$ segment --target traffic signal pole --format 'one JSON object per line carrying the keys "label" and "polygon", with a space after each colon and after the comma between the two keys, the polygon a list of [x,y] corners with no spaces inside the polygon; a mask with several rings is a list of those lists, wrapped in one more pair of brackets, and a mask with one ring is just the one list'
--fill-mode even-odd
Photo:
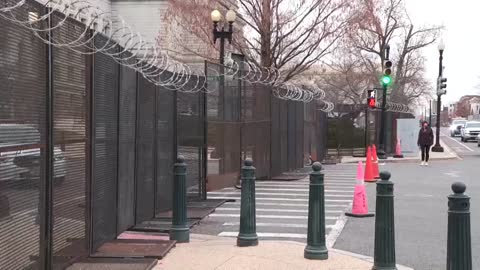
{"label": "traffic signal pole", "polygon": [[384,74],[382,78],[383,95],[382,96],[381,116],[380,131],[379,142],[379,146],[377,150],[377,157],[380,159],[386,159],[385,136],[386,107],[387,99],[387,88],[391,81],[391,70],[392,64],[389,60],[389,56],[390,46],[386,44],[385,50]]}
{"label": "traffic signal pole", "polygon": [[386,159],[385,144],[385,127],[386,109],[387,97],[386,99],[387,93],[387,87],[384,83],[383,86],[382,102],[381,111],[381,119],[380,130],[379,143],[379,147],[377,151],[377,157],[380,159]]}
{"label": "traffic signal pole", "polygon": [[437,108],[436,129],[436,141],[435,145],[432,149],[432,152],[444,152],[443,148],[440,144],[440,130],[441,100],[441,93],[443,72],[443,50],[439,50],[439,79],[437,83]]}

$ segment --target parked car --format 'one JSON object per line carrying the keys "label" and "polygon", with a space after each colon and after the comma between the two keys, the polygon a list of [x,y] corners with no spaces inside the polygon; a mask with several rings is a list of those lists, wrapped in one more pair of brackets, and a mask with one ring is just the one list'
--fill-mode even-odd
{"label": "parked car", "polygon": [[[29,125],[21,124],[0,124],[0,181],[4,183],[19,183],[21,180],[26,186],[38,184],[40,178],[41,154],[40,149],[41,145],[40,132],[35,128]],[[66,173],[66,163],[63,151],[58,147],[54,147],[54,184],[58,185],[64,181]]]}
{"label": "parked car", "polygon": [[469,140],[477,140],[477,137],[480,133],[480,122],[478,122],[468,121],[461,130],[461,141],[464,142],[468,141]]}
{"label": "parked car", "polygon": [[451,137],[455,137],[456,135],[460,135],[461,133],[461,128],[466,124],[467,120],[461,119],[456,119],[458,120],[453,120],[450,126],[450,135]]}

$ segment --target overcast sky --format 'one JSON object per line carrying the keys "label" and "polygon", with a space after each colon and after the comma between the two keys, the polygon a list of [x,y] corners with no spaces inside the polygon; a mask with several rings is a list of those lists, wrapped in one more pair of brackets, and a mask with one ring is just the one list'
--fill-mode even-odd
{"label": "overcast sky", "polygon": [[[425,24],[444,24],[445,30],[442,34],[445,45],[444,57],[445,75],[448,79],[447,86],[447,95],[442,97],[442,101],[451,102],[455,102],[462,96],[468,94],[480,94],[480,89],[475,89],[475,85],[480,85],[480,0],[405,0],[410,15],[413,22],[420,25]],[[428,47],[424,52],[427,58],[426,69],[427,67],[427,76],[431,79],[432,85],[436,86],[436,79],[438,75],[438,51],[436,43],[435,46]]]}

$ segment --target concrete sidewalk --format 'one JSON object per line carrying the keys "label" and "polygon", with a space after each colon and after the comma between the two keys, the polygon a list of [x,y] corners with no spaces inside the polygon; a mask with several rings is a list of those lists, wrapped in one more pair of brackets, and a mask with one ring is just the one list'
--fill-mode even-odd
{"label": "concrete sidewalk", "polygon": [[[373,264],[371,258],[342,251],[331,249],[329,251],[329,260],[321,261],[304,259],[303,255],[305,244],[297,242],[287,241],[260,241],[258,246],[254,247],[236,247],[236,238],[228,238],[206,235],[192,234],[190,243],[182,244],[177,244],[175,248],[162,260],[152,269],[157,270],[185,270],[189,269],[202,270],[224,269],[227,270],[251,270],[255,269],[262,270],[297,270],[306,269],[311,270],[315,269],[328,270],[370,270]],[[398,270],[413,270],[402,266],[398,266]]]}
{"label": "concrete sidewalk", "polygon": [[[443,148],[444,148],[444,152],[438,153],[440,152],[434,152],[430,151],[430,160],[446,160],[461,159],[450,147],[441,140],[440,143]],[[380,163],[388,162],[389,163],[405,163],[420,162],[420,149],[418,154],[413,156],[409,156],[405,155],[404,158],[397,158],[389,157],[385,160],[379,160]],[[358,161],[365,161],[365,157],[342,157],[341,163],[358,163]]]}

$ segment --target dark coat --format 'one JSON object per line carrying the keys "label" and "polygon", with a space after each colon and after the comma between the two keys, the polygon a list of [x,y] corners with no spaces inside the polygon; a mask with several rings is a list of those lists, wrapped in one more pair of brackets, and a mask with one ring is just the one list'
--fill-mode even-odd
{"label": "dark coat", "polygon": [[433,145],[434,136],[433,134],[433,130],[429,127],[428,127],[425,129],[422,127],[419,132],[417,144],[420,146],[429,146]]}

